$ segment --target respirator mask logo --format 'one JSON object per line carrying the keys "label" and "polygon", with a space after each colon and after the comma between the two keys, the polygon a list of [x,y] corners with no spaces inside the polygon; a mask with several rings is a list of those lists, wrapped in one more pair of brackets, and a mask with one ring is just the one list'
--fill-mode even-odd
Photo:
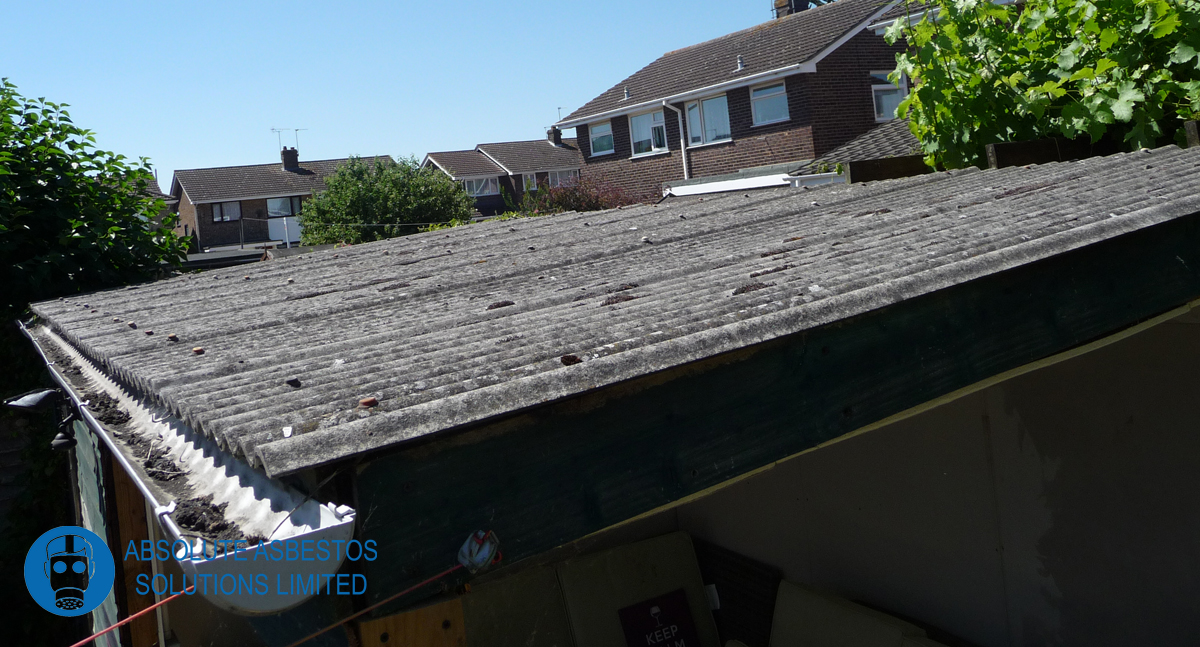
{"label": "respirator mask logo", "polygon": [[34,600],[47,611],[62,616],[77,616],[91,611],[102,604],[111,590],[115,572],[115,564],[110,550],[101,538],[87,529],[73,526],[63,526],[45,533],[30,548],[25,561],[25,576],[27,587]]}

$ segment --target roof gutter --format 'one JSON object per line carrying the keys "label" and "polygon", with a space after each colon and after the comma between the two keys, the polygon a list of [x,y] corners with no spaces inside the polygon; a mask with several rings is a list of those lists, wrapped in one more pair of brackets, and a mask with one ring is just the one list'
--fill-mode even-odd
{"label": "roof gutter", "polygon": [[[302,561],[271,559],[270,546],[310,540],[345,543],[353,537],[356,512],[347,506],[321,505],[231,458],[212,442],[178,421],[165,421],[162,412],[150,409],[132,398],[57,335],[47,331],[48,342],[56,344],[80,370],[83,379],[130,410],[131,424],[151,421],[159,431],[158,442],[178,458],[179,465],[197,475],[186,483],[196,495],[211,494],[234,483],[250,483],[236,487],[234,506],[246,508],[268,505],[281,511],[258,520],[274,531],[262,533],[266,540],[254,547],[245,542],[219,555],[208,556],[204,550],[216,544],[196,542],[197,533],[183,531],[172,518],[177,502],[161,503],[158,495],[132,464],[107,430],[97,421],[70,381],[62,375],[32,332],[19,320],[19,328],[34,346],[54,381],[59,385],[91,436],[100,440],[146,500],[170,543],[170,550],[186,579],[178,588],[186,588],[188,579],[196,585],[196,591],[217,607],[243,615],[270,615],[296,606],[316,594],[316,589],[289,595],[255,594],[237,586],[239,578],[254,582],[263,577],[268,585],[293,578],[322,577],[338,573],[347,553],[343,550],[337,560]],[[218,591],[218,585],[227,588],[232,577],[233,592]],[[196,487],[199,482],[209,483],[209,488]],[[146,430],[144,424],[130,434]]]}
{"label": "roof gutter", "polygon": [[807,62],[791,65],[712,85],[625,107],[614,109],[575,119],[568,118],[553,125],[560,128],[569,128],[612,117],[627,114],[668,102],[674,103],[700,97],[712,93],[762,81],[768,81],[798,73],[811,73],[816,71],[816,64]]}
{"label": "roof gutter", "polygon": [[690,179],[688,163],[688,153],[686,145],[685,126],[682,112],[678,109],[670,105],[666,100],[662,100],[662,106],[673,111],[677,116],[679,122],[680,142],[680,146],[683,169],[684,180]]}

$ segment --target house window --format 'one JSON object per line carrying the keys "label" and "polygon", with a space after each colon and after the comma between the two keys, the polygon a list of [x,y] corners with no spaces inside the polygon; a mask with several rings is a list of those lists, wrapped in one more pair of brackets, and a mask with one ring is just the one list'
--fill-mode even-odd
{"label": "house window", "polygon": [[897,108],[908,92],[906,82],[902,77],[899,85],[891,83],[888,79],[889,72],[879,71],[870,73],[876,83],[872,87],[875,114],[876,122],[890,121],[895,118]]}
{"label": "house window", "polygon": [[579,170],[568,170],[566,171],[553,171],[549,172],[549,184],[551,188],[557,188],[564,185],[571,185],[577,182],[579,177]]}
{"label": "house window", "polygon": [[751,98],[753,121],[755,126],[786,121],[790,118],[787,99],[785,83],[781,82],[774,84],[751,89]]}
{"label": "house window", "polygon": [[285,217],[292,216],[299,214],[301,209],[301,201],[299,196],[291,196],[293,197],[273,198],[267,199],[267,214],[269,218]]}
{"label": "house window", "polygon": [[240,219],[240,202],[236,201],[231,202],[213,203],[213,222],[235,221]]}
{"label": "house window", "polygon": [[630,124],[633,152],[634,156],[655,153],[667,150],[667,142],[663,110],[634,116],[630,118]]}
{"label": "house window", "polygon": [[523,174],[523,188],[524,192],[537,191],[538,188],[535,174],[529,173],[531,174]]}
{"label": "house window", "polygon": [[464,188],[469,195],[475,197],[499,194],[499,186],[497,178],[493,177],[491,178],[471,179],[462,181]]}
{"label": "house window", "polygon": [[611,123],[605,121],[605,123],[589,125],[590,145],[591,156],[612,153],[614,149],[614,143],[612,132]]}
{"label": "house window", "polygon": [[727,140],[731,138],[727,99],[725,95],[688,103],[686,107],[689,138],[689,145],[695,145]]}

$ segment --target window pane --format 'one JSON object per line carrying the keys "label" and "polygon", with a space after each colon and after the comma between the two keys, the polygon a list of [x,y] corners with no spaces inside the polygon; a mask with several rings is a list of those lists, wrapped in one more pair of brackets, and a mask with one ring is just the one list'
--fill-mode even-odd
{"label": "window pane", "polygon": [[271,198],[267,200],[267,213],[268,217],[282,217],[291,215],[291,198]]}
{"label": "window pane", "polygon": [[695,103],[690,103],[687,107],[687,118],[689,137],[689,143],[694,144],[698,144],[703,142],[702,125],[701,126],[699,104]]}
{"label": "window pane", "polygon": [[292,202],[292,213],[293,215],[301,213],[301,199],[298,195],[291,198]]}
{"label": "window pane", "polygon": [[489,178],[487,181],[488,194],[496,194],[499,192],[498,179],[496,178]]}
{"label": "window pane", "polygon": [[591,150],[593,154],[598,153],[613,151],[613,140],[611,132],[611,124],[607,123],[596,125],[590,128]]}
{"label": "window pane", "polygon": [[776,85],[753,89],[751,94],[752,98],[757,98],[773,94],[780,93],[784,90],[784,84],[778,84]]}
{"label": "window pane", "polygon": [[874,96],[876,117],[880,119],[889,119],[895,117],[896,110],[899,104],[903,100],[903,95],[898,88],[891,88],[889,89],[878,89],[874,90]]}
{"label": "window pane", "polygon": [[224,220],[231,221],[240,219],[240,202],[226,202],[222,204],[222,212]]}
{"label": "window pane", "polygon": [[871,75],[874,78],[883,82],[891,83],[888,78],[889,72],[872,72]]}
{"label": "window pane", "polygon": [[653,127],[653,145],[654,149],[664,149],[667,147],[666,142],[665,126],[658,125]]}
{"label": "window pane", "polygon": [[652,149],[651,134],[651,114],[645,114],[632,117],[630,120],[633,144],[633,154],[649,153]]}
{"label": "window pane", "polygon": [[704,119],[704,134],[706,143],[730,138],[729,116],[727,106],[727,100],[725,96],[704,100],[702,104]]}
{"label": "window pane", "polygon": [[781,93],[763,98],[752,100],[753,108],[753,117],[755,125],[769,122],[786,120],[789,116],[786,94]]}

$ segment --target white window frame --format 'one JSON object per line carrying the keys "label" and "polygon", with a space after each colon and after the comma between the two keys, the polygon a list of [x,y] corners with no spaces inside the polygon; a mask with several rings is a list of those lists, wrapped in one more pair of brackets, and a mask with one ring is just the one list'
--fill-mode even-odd
{"label": "white window frame", "polygon": [[579,181],[579,171],[576,169],[568,169],[570,170],[548,171],[548,183],[551,188],[558,188],[562,186],[564,179],[572,183]]}
{"label": "white window frame", "polygon": [[[776,82],[773,82],[750,87],[749,91],[752,125],[754,127],[773,124],[782,123],[790,120],[790,103],[788,100],[786,79],[782,79]],[[756,103],[774,98],[779,96],[783,97],[785,112],[785,116],[781,118],[767,121],[758,121],[756,116],[755,105]],[[755,91],[770,88],[778,85],[780,91],[757,97],[753,96]]]}
{"label": "white window frame", "polygon": [[536,177],[536,173],[523,173],[522,178],[523,183],[522,186],[524,192],[538,191],[538,187]]}
{"label": "white window frame", "polygon": [[[875,112],[877,91],[888,91],[899,90],[900,94],[901,100],[908,94],[907,78],[902,76],[899,84],[886,83],[884,84],[873,84],[871,87],[871,93],[872,109],[877,123],[882,123],[891,121],[895,119],[895,115],[881,115]],[[890,71],[871,71],[870,73],[873,78],[880,76],[885,77],[891,73]]]}
{"label": "white window frame", "polygon": [[496,195],[500,195],[498,177],[483,177],[481,178],[470,178],[462,180],[462,184],[466,192],[472,197],[482,197]]}
{"label": "white window frame", "polygon": [[[704,102],[724,96],[726,100],[726,117],[728,122],[732,122],[728,106],[728,96],[724,94],[719,94],[692,101],[688,101],[685,105],[684,112],[687,124],[687,143],[689,148],[697,147],[711,144],[732,141],[732,123],[727,123],[730,132],[727,137],[707,140],[707,131],[705,127]],[[692,122],[690,110],[692,106],[696,106],[699,119],[699,126],[700,142],[696,143],[692,141]]]}
{"label": "white window frame", "polygon": [[[588,125],[589,139],[589,156],[599,156],[613,154],[615,151],[615,138],[612,130],[611,121],[606,121]],[[608,130],[607,135],[612,143],[612,147],[609,150],[597,152],[595,149],[595,140],[596,142],[595,127],[606,126]]]}
{"label": "white window frame", "polygon": [[[213,222],[233,222],[241,219],[240,206],[240,201],[229,201],[213,203],[212,210],[212,218]],[[230,216],[227,212],[229,205],[234,205],[236,214]]]}
{"label": "white window frame", "polygon": [[[641,153],[632,153],[631,158],[643,157],[661,154],[669,152],[669,143],[666,126],[664,110],[660,108],[656,110],[635,114],[628,117],[631,151],[635,150],[634,146],[635,142],[634,137],[633,119],[637,117],[650,116],[651,122],[651,150]],[[654,128],[663,128],[663,147],[654,147]],[[661,123],[655,123],[653,115],[658,115],[663,118]]]}
{"label": "white window frame", "polygon": [[[299,214],[302,208],[300,196],[281,196],[274,198],[267,198],[268,207],[267,212],[267,218],[291,217]],[[288,205],[290,213],[272,216],[269,205],[271,200],[288,200]]]}

